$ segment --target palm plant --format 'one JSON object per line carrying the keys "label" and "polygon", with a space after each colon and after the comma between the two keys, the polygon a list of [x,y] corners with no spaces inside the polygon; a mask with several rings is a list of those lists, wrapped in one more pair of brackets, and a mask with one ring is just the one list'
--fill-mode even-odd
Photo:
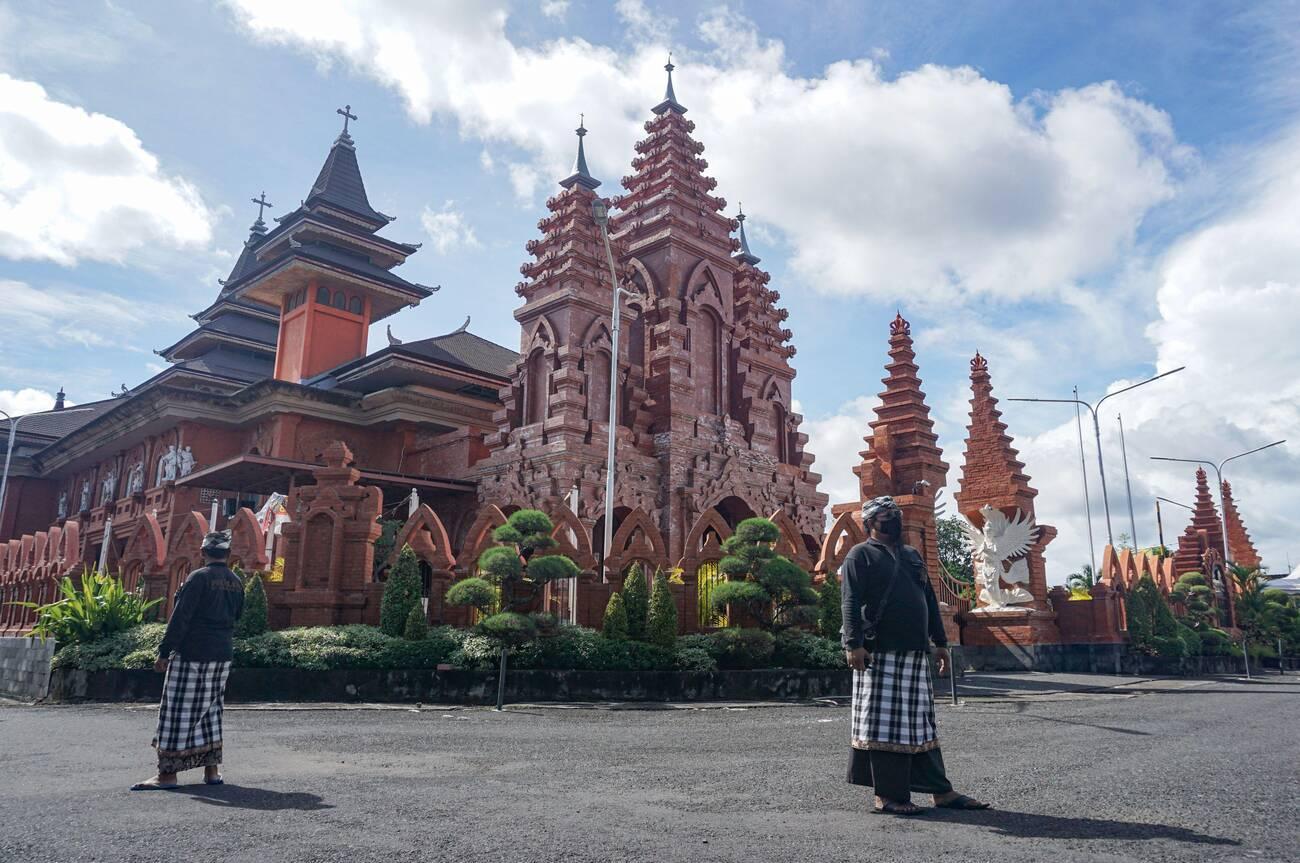
{"label": "palm plant", "polygon": [[79,585],[66,575],[59,583],[59,599],[44,605],[31,602],[17,602],[13,604],[36,610],[37,619],[30,635],[44,640],[52,636],[61,645],[90,642],[143,624],[148,611],[160,603],[162,599],[146,600],[140,591],[128,591],[120,578],[86,568],[81,575]]}
{"label": "palm plant", "polygon": [[1066,578],[1066,585],[1073,596],[1091,598],[1091,590],[1096,584],[1095,574],[1091,564],[1083,564],[1078,572],[1072,573]]}

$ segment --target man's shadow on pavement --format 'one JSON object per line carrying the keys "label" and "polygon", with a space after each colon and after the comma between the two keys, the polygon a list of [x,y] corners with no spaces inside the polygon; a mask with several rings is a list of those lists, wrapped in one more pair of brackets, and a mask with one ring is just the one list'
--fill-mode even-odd
{"label": "man's shadow on pavement", "polygon": [[303,792],[284,793],[265,789],[228,784],[212,786],[195,786],[184,790],[191,798],[206,804],[228,808],[237,808],[268,811],[285,810],[316,811],[334,808],[331,804],[324,803],[320,796]]}
{"label": "man's shadow on pavement", "polygon": [[1065,817],[995,809],[980,811],[963,811],[936,808],[927,810],[925,820],[950,822],[989,827],[999,836],[1026,838],[1141,840],[1169,840],[1196,844],[1237,846],[1242,844],[1236,840],[1199,833],[1189,829],[1165,825],[1080,817]]}

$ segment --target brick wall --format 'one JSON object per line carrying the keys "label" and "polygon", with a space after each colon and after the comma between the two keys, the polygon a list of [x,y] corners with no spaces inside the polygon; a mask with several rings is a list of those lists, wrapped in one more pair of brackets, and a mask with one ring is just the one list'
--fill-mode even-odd
{"label": "brick wall", "polygon": [[23,637],[0,637],[0,695],[25,699],[41,699],[47,695],[50,677],[50,665],[55,649],[54,639],[41,640]]}

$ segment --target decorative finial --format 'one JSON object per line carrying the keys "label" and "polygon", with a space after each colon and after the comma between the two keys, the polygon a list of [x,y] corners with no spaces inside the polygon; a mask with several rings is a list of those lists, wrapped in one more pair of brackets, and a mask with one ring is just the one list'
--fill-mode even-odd
{"label": "decorative finial", "polygon": [[757,264],[762,260],[753,254],[749,247],[744,227],[746,217],[743,211],[743,204],[738,204],[738,209],[737,220],[739,223],[739,239],[741,246],[740,252],[734,256],[736,260],[752,266]]}
{"label": "decorative finial", "polygon": [[259,210],[257,218],[251,227],[251,232],[257,234],[264,234],[268,231],[263,218],[265,208],[274,205],[266,200],[265,191],[263,190],[259,197],[251,199],[253,203],[258,204]]}
{"label": "decorative finial", "polygon": [[391,324],[386,326],[386,332],[388,343],[390,347],[397,346],[403,344],[402,340],[399,339],[392,334]]}
{"label": "decorative finial", "polygon": [[53,410],[60,411],[65,409],[65,394],[64,390],[61,386],[56,395],[56,398]]}
{"label": "decorative finial", "polygon": [[987,360],[977,350],[973,358],[970,363],[972,373],[987,372],[988,368]]}
{"label": "decorative finial", "polygon": [[469,327],[471,320],[471,316],[467,315],[466,319],[460,327],[453,331],[453,333],[463,333],[467,331]]}
{"label": "decorative finial", "polygon": [[653,113],[660,115],[670,110],[680,114],[685,114],[687,109],[677,101],[673,84],[672,73],[676,67],[672,62],[672,55],[670,51],[668,61],[664,67],[667,74],[667,82],[664,100],[652,109]]}
{"label": "decorative finial", "polygon": [[896,313],[896,317],[890,326],[890,330],[891,336],[896,336],[901,335],[906,336],[910,336],[910,323],[901,316],[901,310]]}
{"label": "decorative finial", "polygon": [[601,182],[594,178],[589,172],[585,155],[585,149],[583,140],[588,130],[585,129],[585,114],[580,114],[580,125],[574,132],[578,138],[578,148],[571,174],[560,181],[560,185],[567,189],[576,184],[588,189],[596,189]]}

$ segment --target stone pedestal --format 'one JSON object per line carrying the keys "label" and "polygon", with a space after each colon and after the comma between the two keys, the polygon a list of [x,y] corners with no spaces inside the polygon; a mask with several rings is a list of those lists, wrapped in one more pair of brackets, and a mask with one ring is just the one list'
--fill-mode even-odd
{"label": "stone pedestal", "polygon": [[1035,644],[1053,644],[1061,641],[1054,612],[1031,609],[1009,609],[997,611],[976,611],[965,614],[962,632],[963,646],[1025,648]]}

